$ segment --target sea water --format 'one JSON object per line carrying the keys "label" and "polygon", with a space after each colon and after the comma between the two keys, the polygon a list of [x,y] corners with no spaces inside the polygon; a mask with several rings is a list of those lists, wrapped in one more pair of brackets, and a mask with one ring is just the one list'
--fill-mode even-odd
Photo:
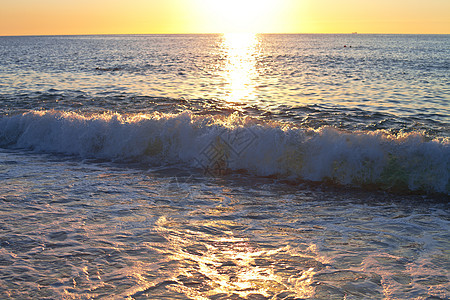
{"label": "sea water", "polygon": [[450,295],[449,173],[450,169],[450,36],[444,35],[272,35],[231,34],[225,35],[163,35],[0,37],[0,298],[30,299],[447,299]]}

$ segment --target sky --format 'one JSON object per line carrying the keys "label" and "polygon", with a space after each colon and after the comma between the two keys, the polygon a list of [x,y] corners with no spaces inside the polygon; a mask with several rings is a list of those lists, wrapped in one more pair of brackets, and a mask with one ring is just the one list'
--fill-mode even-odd
{"label": "sky", "polygon": [[240,32],[265,33],[385,33],[426,34],[450,34],[450,0],[444,0],[229,0],[0,0],[0,35],[60,35],[83,34],[144,34],[187,33],[217,33]]}

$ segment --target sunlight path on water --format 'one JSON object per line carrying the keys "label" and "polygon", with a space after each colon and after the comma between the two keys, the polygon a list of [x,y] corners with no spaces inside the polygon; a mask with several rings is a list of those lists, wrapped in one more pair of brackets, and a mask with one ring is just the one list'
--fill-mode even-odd
{"label": "sunlight path on water", "polygon": [[225,67],[225,72],[224,76],[227,80],[229,90],[226,96],[226,100],[230,102],[245,103],[246,100],[252,100],[256,98],[256,79],[258,76],[256,65],[257,46],[259,45],[260,41],[257,35],[244,33],[231,33],[223,35],[223,42],[222,46],[227,56]]}
{"label": "sunlight path on water", "polygon": [[220,295],[237,295],[245,299],[250,295],[261,295],[267,298],[283,291],[288,291],[298,297],[309,297],[313,295],[314,289],[311,285],[313,275],[316,273],[313,268],[298,269],[288,276],[275,270],[274,262],[284,256],[295,257],[301,260],[314,260],[314,244],[309,247],[303,252],[289,246],[282,246],[275,248],[263,249],[243,235],[232,231],[229,227],[240,227],[239,223],[223,221],[211,222],[203,222],[199,221],[185,226],[192,229],[180,230],[173,228],[174,223],[163,217],[157,221],[157,231],[169,241],[169,245],[160,253],[170,253],[168,260],[177,262],[179,269],[174,269],[173,278],[184,279],[192,284],[174,285],[169,288],[188,296],[193,299],[209,299],[208,297]]}

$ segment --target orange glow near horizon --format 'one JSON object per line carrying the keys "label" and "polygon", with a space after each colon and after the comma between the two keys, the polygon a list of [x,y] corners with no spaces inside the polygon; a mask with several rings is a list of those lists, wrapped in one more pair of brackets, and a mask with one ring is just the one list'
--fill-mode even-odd
{"label": "orange glow near horizon", "polygon": [[334,1],[330,0],[168,0],[140,0],[118,1],[96,0],[68,0],[64,1],[50,0],[35,1],[31,0],[5,0],[0,11],[0,35],[42,35],[77,34],[144,34],[167,33],[221,33],[236,32],[269,33],[349,33],[353,32],[366,33],[407,33],[450,34],[450,19],[447,14],[450,9],[450,0],[431,0],[427,1],[411,0],[382,0],[371,2],[355,0]]}

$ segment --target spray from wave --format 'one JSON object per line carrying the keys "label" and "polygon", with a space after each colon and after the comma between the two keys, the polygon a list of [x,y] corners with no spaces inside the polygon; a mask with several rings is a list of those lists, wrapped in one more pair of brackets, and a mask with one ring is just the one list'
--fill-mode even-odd
{"label": "spray from wave", "polygon": [[445,139],[426,140],[420,133],[411,133],[394,136],[383,131],[367,132],[345,132],[328,127],[317,130],[291,127],[280,123],[263,123],[254,119],[233,114],[227,117],[209,116],[198,116],[190,113],[174,114],[164,114],[160,113],[125,115],[114,113],[83,115],[73,112],[49,111],[32,111],[20,115],[0,117],[0,146],[4,148],[24,148],[47,153],[57,153],[122,162],[136,162],[155,165],[183,164],[203,169],[214,174],[239,170],[260,176],[273,176],[295,180],[328,181],[343,185],[353,185],[387,190],[450,194],[449,172],[450,166],[450,142]]}

